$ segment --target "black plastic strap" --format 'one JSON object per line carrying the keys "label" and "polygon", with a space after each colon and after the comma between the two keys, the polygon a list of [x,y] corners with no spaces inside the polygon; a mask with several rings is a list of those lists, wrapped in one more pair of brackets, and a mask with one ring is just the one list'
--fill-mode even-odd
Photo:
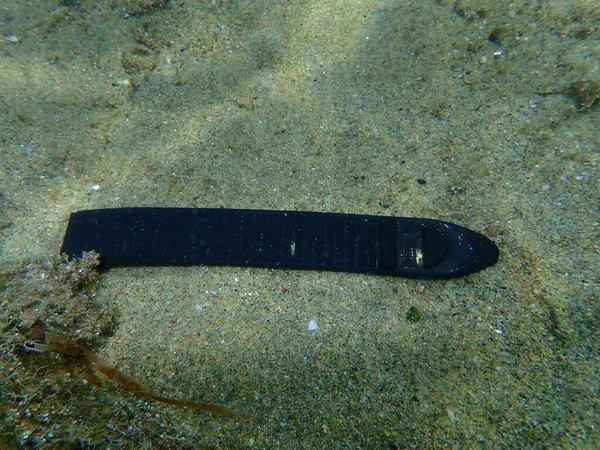
{"label": "black plastic strap", "polygon": [[81,257],[84,252],[94,250],[100,254],[103,267],[149,265],[221,265],[341,271],[398,276],[436,278],[460,276],[480,270],[495,263],[498,258],[498,249],[491,240],[475,232],[451,223],[429,219],[309,212],[220,209],[160,208],[122,208],[79,211],[71,215],[61,252],[73,257]]}

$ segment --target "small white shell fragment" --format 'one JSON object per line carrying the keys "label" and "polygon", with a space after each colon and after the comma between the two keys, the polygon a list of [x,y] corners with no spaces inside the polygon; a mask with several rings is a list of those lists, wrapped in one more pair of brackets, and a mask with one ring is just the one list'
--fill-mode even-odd
{"label": "small white shell fragment", "polygon": [[454,411],[453,410],[448,408],[447,411],[448,416],[452,424],[455,424],[459,421],[458,420]]}
{"label": "small white shell fragment", "polygon": [[317,322],[314,320],[310,320],[308,324],[308,331],[311,332],[317,330],[318,328]]}
{"label": "small white shell fragment", "polygon": [[12,33],[8,33],[4,35],[4,38],[10,42],[16,43],[20,41],[19,40],[17,36]]}

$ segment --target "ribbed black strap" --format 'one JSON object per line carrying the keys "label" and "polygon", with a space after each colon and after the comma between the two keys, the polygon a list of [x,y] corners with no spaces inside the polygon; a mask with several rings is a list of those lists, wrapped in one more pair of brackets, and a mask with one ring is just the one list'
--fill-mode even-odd
{"label": "ribbed black strap", "polygon": [[464,275],[484,268],[497,262],[498,250],[494,243],[480,234],[450,223],[428,219],[308,212],[221,209],[161,208],[122,208],[81,211],[71,214],[61,253],[80,258],[84,252],[94,250],[99,253],[103,267],[146,265],[221,265],[340,271],[414,277],[450,277]]}

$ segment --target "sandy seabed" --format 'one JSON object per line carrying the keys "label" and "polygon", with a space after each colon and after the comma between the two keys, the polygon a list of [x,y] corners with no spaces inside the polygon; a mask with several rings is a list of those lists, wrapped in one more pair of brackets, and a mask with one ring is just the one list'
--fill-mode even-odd
{"label": "sandy seabed", "polygon": [[[595,1],[498,2],[486,1],[268,1],[61,1],[0,3],[0,32],[0,326],[0,444],[7,448],[271,448],[294,449],[337,448],[599,448],[599,217],[600,7]],[[86,209],[137,206],[213,207],[300,210],[435,218],[467,226],[492,238],[502,251],[498,264],[482,272],[454,280],[417,280],[339,273],[304,272],[231,267],[127,268],[98,271],[93,260],[65,262],[58,255],[70,212]],[[86,347],[162,396],[216,404],[255,416],[250,421],[159,403],[135,396],[109,378],[95,387],[80,358],[50,351],[32,335],[41,325]]]}

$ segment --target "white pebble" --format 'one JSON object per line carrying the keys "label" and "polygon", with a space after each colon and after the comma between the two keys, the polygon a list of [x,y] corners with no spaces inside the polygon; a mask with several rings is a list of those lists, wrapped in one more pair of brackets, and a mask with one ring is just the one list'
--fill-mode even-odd
{"label": "white pebble", "polygon": [[457,417],[454,411],[448,408],[447,411],[448,416],[452,424],[456,424],[458,421]]}
{"label": "white pebble", "polygon": [[318,328],[317,322],[314,320],[310,320],[308,324],[308,331],[312,332],[313,331],[317,330]]}
{"label": "white pebble", "polygon": [[4,38],[10,42],[15,43],[19,42],[19,38],[15,35],[12,33],[8,33],[4,35]]}

